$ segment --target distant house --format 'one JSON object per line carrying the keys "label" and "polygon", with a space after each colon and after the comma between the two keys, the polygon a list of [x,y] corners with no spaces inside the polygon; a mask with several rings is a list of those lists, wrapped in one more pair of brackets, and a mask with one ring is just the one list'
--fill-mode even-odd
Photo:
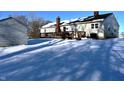
{"label": "distant house", "polygon": [[124,32],[120,32],[119,37],[120,38],[124,38]]}
{"label": "distant house", "polygon": [[0,46],[11,46],[16,45],[27,44],[27,32],[28,28],[25,26],[27,25],[25,25],[19,21],[12,17],[8,17],[10,18],[7,18],[0,20]]}
{"label": "distant house", "polygon": [[[75,38],[79,36],[82,37],[100,38],[114,38],[118,37],[119,33],[119,24],[113,13],[101,14],[100,15],[98,11],[95,11],[93,15],[94,16],[90,16],[83,18],[79,18],[68,20],[61,21],[60,20],[59,16],[56,20],[56,22],[50,23],[42,27],[40,33],[41,31],[41,37],[55,37],[58,32],[57,28],[58,29],[59,29],[57,25],[58,24],[60,24],[60,30],[59,32],[61,33],[65,31],[68,32],[69,35],[73,38]],[[58,19],[59,21],[57,21]]]}

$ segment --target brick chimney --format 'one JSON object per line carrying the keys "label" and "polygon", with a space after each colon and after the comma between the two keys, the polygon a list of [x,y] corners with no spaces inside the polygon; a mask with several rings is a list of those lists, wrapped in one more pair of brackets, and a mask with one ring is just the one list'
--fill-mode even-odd
{"label": "brick chimney", "polygon": [[60,18],[59,15],[56,19],[56,32],[58,35],[61,31],[60,30]]}
{"label": "brick chimney", "polygon": [[99,15],[99,11],[94,11],[94,17],[98,17]]}

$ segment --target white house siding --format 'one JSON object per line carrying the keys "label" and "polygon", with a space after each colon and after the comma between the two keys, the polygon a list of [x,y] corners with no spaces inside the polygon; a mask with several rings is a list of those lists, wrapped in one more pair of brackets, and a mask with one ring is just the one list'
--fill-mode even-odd
{"label": "white house siding", "polygon": [[103,22],[101,22],[100,25],[98,32],[98,38],[102,39],[105,38],[104,27]]}
{"label": "white house siding", "polygon": [[[55,33],[56,29],[56,27],[47,27],[45,28],[41,28],[40,31],[41,34],[48,33]],[[66,31],[73,31],[73,27],[70,25],[62,25],[60,28],[63,33],[63,27],[66,27]]]}
{"label": "white house siding", "polygon": [[7,20],[0,21],[0,46],[10,46],[14,45],[27,44],[27,38],[28,40],[27,35],[27,28],[23,25],[15,20],[16,19],[11,18],[9,19],[5,19]]}
{"label": "white house siding", "polygon": [[56,29],[55,27],[44,27],[46,28],[42,28],[40,29],[41,37],[53,37]]}
{"label": "white house siding", "polygon": [[85,31],[86,27],[87,24],[80,23],[78,24],[77,25],[77,30],[80,31]]}
{"label": "white house siding", "polygon": [[63,25],[60,27],[61,31],[63,31],[63,27],[66,27],[66,31],[73,31],[72,26],[70,25]]}
{"label": "white house siding", "polygon": [[[101,22],[103,21],[96,21],[94,22],[89,22],[79,23],[77,26],[78,31],[82,31],[86,32],[86,36],[89,37],[91,36],[89,35],[93,33],[97,34],[99,34],[97,35],[101,37],[101,34],[103,38],[103,31],[100,31],[101,26]],[[91,24],[95,24],[93,25],[98,24],[98,28],[95,28],[95,25],[93,29],[91,28]]]}
{"label": "white house siding", "polygon": [[117,37],[118,37],[119,33],[119,25],[114,15],[112,15],[108,17],[104,20],[103,24],[104,26],[105,34],[106,38]]}
{"label": "white house siding", "polygon": [[[63,33],[63,27],[66,27],[66,31],[70,32],[71,35],[72,31],[75,37],[77,33],[77,35],[80,34],[83,36],[84,33],[82,32],[85,32],[85,36],[88,37],[93,37],[93,35],[97,34],[95,35],[99,37],[97,38],[105,38],[118,37],[119,32],[118,29],[119,31],[119,26],[117,21],[114,15],[113,14],[109,14],[108,16],[108,13],[106,17],[106,15],[102,15],[101,18],[97,19],[96,17],[96,19],[93,17],[91,17],[91,21],[89,17],[89,21],[83,20],[85,21],[81,21],[73,22],[68,21],[62,24],[60,28]],[[42,28],[41,31],[41,33],[54,33],[55,31],[55,22],[50,24],[49,24],[43,27],[47,27],[46,28]],[[93,23],[94,25],[94,28],[91,27],[91,26]],[[95,25],[98,24],[98,28],[97,29]],[[107,29],[110,28],[110,31]],[[54,27],[52,27],[53,25]]]}
{"label": "white house siding", "polygon": [[[101,25],[102,27],[101,22],[103,21],[97,21],[91,22],[93,21],[89,22],[79,22],[74,24],[76,24],[76,28],[75,29],[74,25],[66,25],[65,28],[66,26],[66,31],[75,31],[76,30],[78,32],[84,32],[82,31],[86,32],[86,37],[90,37],[90,34],[93,33],[98,34],[99,38],[104,38],[104,31],[100,28],[102,28]],[[98,24],[98,28],[94,28],[94,29],[91,28],[91,24],[95,24],[93,25]],[[63,31],[63,27],[65,26],[62,26],[61,29],[61,31]]]}
{"label": "white house siding", "polygon": [[51,33],[55,32],[55,27],[51,27],[49,28],[42,28],[40,32],[43,33]]}
{"label": "white house siding", "polygon": [[79,23],[77,26],[78,31],[82,31],[86,32],[86,36],[90,36],[90,29],[91,31],[90,27],[91,28],[90,24],[84,23]]}
{"label": "white house siding", "polygon": [[43,33],[45,33],[45,28],[41,28],[40,31],[41,35]]}

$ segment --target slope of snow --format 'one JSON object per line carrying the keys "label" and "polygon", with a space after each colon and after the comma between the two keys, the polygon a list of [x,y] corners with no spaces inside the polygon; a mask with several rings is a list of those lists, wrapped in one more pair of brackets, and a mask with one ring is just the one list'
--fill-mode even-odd
{"label": "slope of snow", "polygon": [[11,47],[1,47],[0,50],[0,80],[124,80],[124,39],[118,39],[98,40],[86,39],[79,41],[75,40],[71,40],[51,39],[30,39],[28,45],[23,45]]}

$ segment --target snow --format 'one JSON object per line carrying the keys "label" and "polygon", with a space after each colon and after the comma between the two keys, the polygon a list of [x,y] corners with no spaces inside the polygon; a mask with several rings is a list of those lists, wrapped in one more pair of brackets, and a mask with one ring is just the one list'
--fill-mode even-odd
{"label": "snow", "polygon": [[[82,20],[83,16],[82,18],[76,18],[67,20],[63,20],[61,21],[62,25],[65,25],[71,22],[78,21],[78,20],[82,21],[83,19]],[[56,22],[52,22],[54,23],[49,23],[41,27],[43,28],[40,29],[44,28],[48,28],[52,26],[55,26]]]}
{"label": "snow", "polygon": [[[78,17],[80,18],[75,18],[67,20],[63,20],[61,21],[61,25],[66,25],[70,23],[70,22],[81,21],[86,21],[84,20],[95,18],[93,17]],[[52,22],[54,23],[49,23],[41,27],[43,28],[40,29],[46,28],[53,27],[51,26],[55,27],[56,22]],[[103,21],[105,19],[98,19],[96,20],[92,20],[95,21]]]}
{"label": "snow", "polygon": [[61,23],[65,24],[70,23],[70,20],[65,20],[61,21]]}
{"label": "snow", "polygon": [[21,46],[8,47],[4,48],[0,48],[0,54],[1,52],[0,56],[6,55],[12,53],[19,51],[26,48],[26,46],[24,45],[19,45]]}
{"label": "snow", "polygon": [[53,26],[57,23],[55,22],[51,23],[49,23],[41,27],[44,28],[45,28]]}
{"label": "snow", "polygon": [[43,38],[39,39],[30,39],[28,43],[28,45],[22,45],[10,47],[1,47],[0,50],[1,54],[0,55],[0,80],[52,80],[102,80],[124,80],[124,39],[112,39],[102,40],[84,39],[79,41],[77,40],[70,40],[54,39]]}
{"label": "snow", "polygon": [[70,19],[71,22],[77,21],[81,18],[76,18],[74,19]]}

